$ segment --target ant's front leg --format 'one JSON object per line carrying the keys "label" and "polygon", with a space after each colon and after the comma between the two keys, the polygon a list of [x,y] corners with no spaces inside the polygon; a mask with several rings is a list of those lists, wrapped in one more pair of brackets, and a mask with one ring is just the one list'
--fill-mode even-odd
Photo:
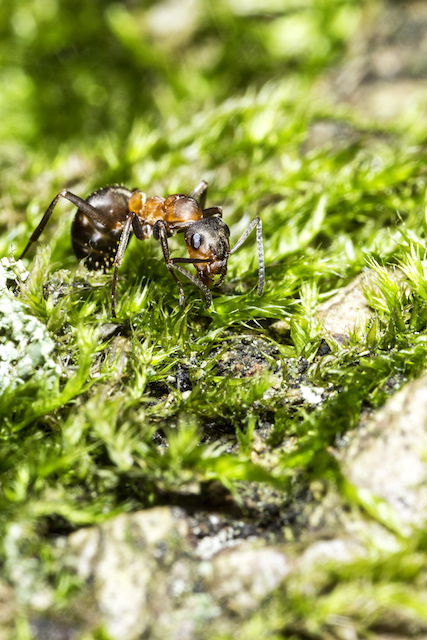
{"label": "ant's front leg", "polygon": [[202,180],[191,193],[189,196],[198,200],[199,205],[203,212],[203,218],[215,216],[222,217],[222,207],[216,206],[205,209],[208,185],[206,181]]}
{"label": "ant's front leg", "polygon": [[185,301],[184,292],[182,285],[177,276],[173,270],[173,263],[170,257],[170,253],[167,238],[167,224],[163,221],[157,221],[154,226],[153,231],[153,235],[156,240],[160,240],[165,261],[166,265],[174,279],[178,287],[179,291],[179,305],[183,306]]}
{"label": "ant's front leg", "polygon": [[203,210],[202,215],[203,213],[203,218],[209,218],[215,216],[216,216],[222,219],[222,207],[218,206],[214,206]]}
{"label": "ant's front leg", "polygon": [[[171,259],[167,238],[167,224],[163,221],[157,221],[153,229],[153,237],[160,240],[166,265],[178,286],[179,292],[179,305],[183,307],[185,299],[183,287],[174,270],[178,271],[184,275],[196,286],[203,291],[206,298],[206,309],[212,304],[212,299],[211,294],[208,288],[200,279],[195,277],[188,271],[177,264],[179,262],[192,263],[200,261],[196,261],[185,258],[181,258]],[[203,262],[206,260],[200,260]]]}
{"label": "ant's front leg", "polygon": [[108,218],[102,213],[81,198],[72,193],[67,190],[62,190],[53,200],[46,211],[37,227],[32,234],[26,246],[19,259],[23,258],[32,244],[37,241],[44,229],[52,214],[54,209],[60,198],[64,198],[68,200],[78,207],[84,213],[91,219],[103,224],[108,223]]}
{"label": "ant's front leg", "polygon": [[132,225],[134,214],[130,213],[124,225],[115,257],[114,266],[114,271],[112,284],[111,297],[111,307],[112,315],[115,319],[116,317],[115,300],[116,286],[118,274],[118,270],[122,262],[125,250],[127,246],[132,229]]}
{"label": "ant's front leg", "polygon": [[239,239],[232,248],[229,253],[230,255],[239,249],[248,237],[255,227],[256,229],[256,234],[259,270],[259,276],[257,293],[259,297],[263,293],[265,282],[265,268],[263,244],[262,227],[262,222],[260,218],[256,216],[250,223]]}

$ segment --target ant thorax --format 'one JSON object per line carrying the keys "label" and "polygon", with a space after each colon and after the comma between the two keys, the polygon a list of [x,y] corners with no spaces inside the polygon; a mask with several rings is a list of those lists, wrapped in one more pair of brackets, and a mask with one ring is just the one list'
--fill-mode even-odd
{"label": "ant thorax", "polygon": [[188,228],[188,226],[202,219],[203,215],[203,212],[198,202],[194,198],[180,194],[174,194],[167,197],[164,202],[165,220],[167,223],[178,230],[184,228]]}
{"label": "ant thorax", "polygon": [[168,226],[171,233],[176,232],[189,226],[189,225],[202,219],[203,212],[197,200],[191,197],[180,194],[176,194],[170,195],[165,198],[158,196],[153,196],[147,199],[145,193],[136,190],[132,195],[129,201],[129,211],[135,213],[142,225],[149,225],[153,226],[160,221],[164,221]]}

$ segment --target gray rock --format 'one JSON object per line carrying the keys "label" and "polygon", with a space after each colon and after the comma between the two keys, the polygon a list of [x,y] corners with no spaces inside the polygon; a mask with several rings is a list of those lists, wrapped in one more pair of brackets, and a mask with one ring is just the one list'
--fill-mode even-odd
{"label": "gray rock", "polygon": [[293,566],[280,546],[267,547],[264,541],[237,543],[235,547],[223,550],[207,561],[198,557],[187,519],[182,512],[164,506],[142,512],[120,516],[98,527],[79,530],[69,538],[69,546],[74,555],[78,574],[91,589],[99,614],[98,623],[103,625],[112,639],[133,640],[144,634],[153,639],[189,640],[208,636],[212,624],[226,624],[233,628],[234,624],[255,612],[262,601],[276,589],[286,577]]}
{"label": "gray rock", "polygon": [[186,524],[184,520],[174,518],[169,508],[158,508],[143,512],[120,516],[97,528],[83,529],[70,536],[70,544],[78,556],[77,569],[79,576],[92,584],[101,620],[112,638],[123,640],[131,640],[146,632],[152,622],[153,606],[149,601],[159,577],[155,574],[173,553],[173,549],[177,543],[181,551],[185,549]]}
{"label": "gray rock", "polygon": [[349,337],[351,333],[357,330],[364,330],[368,321],[373,317],[373,313],[369,306],[364,293],[363,288],[371,282],[373,276],[373,272],[365,272],[356,277],[350,284],[343,288],[331,298],[319,306],[318,313],[318,317],[326,334],[332,337],[338,342],[344,344]]}
{"label": "gray rock", "polygon": [[[376,313],[369,305],[365,293],[366,289],[378,290],[378,275],[372,268],[359,275],[345,287],[339,290],[335,295],[319,306],[317,314],[325,335],[332,338],[339,343],[345,344],[353,333],[363,333],[367,331],[367,322],[376,317]],[[388,276],[398,283],[403,283],[404,275],[399,269],[387,269]]]}
{"label": "gray rock", "polygon": [[348,447],[342,454],[342,469],[346,476],[359,490],[367,491],[383,500],[390,506],[402,528],[407,531],[412,527],[424,527],[427,519],[427,466],[425,456],[427,448],[427,374],[407,384],[387,401],[383,408],[376,412],[372,420],[354,434]]}
{"label": "gray rock", "polygon": [[212,581],[209,591],[217,602],[231,611],[244,617],[256,611],[261,601],[278,587],[288,575],[294,564],[286,555],[283,547],[277,546],[266,547],[257,543],[246,542],[233,549],[226,550],[220,553],[212,560]]}

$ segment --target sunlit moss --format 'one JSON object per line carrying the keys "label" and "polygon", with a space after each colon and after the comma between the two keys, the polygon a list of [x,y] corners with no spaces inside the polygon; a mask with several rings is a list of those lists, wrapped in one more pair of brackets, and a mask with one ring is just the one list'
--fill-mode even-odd
{"label": "sunlit moss", "polygon": [[[58,373],[54,383],[38,379],[1,391],[0,518],[5,576],[14,581],[14,567],[27,572],[29,560],[43,552],[35,577],[55,583],[55,562],[46,538],[123,513],[151,506],[167,495],[197,492],[213,482],[221,483],[239,500],[242,483],[265,483],[286,491],[320,477],[340,489],[343,499],[393,531],[393,523],[372,503],[345,487],[331,449],[359,420],[362,407],[377,408],[387,399],[387,379],[397,375],[399,385],[416,376],[426,367],[427,304],[425,250],[425,128],[408,116],[386,129],[359,121],[354,115],[319,98],[311,80],[334,63],[361,17],[364,2],[268,2],[268,15],[260,2],[220,2],[207,10],[202,2],[182,33],[169,41],[149,24],[165,6],[152,2],[149,16],[141,5],[94,2],[80,12],[71,2],[15,3],[1,7],[0,118],[2,122],[1,255],[19,254],[51,199],[65,186],[84,198],[99,186],[121,183],[160,195],[190,192],[202,177],[209,181],[208,205],[221,205],[234,241],[256,214],[262,218],[267,271],[265,294],[258,299],[255,237],[230,257],[227,279],[207,311],[202,294],[185,281],[185,307],[178,308],[178,293],[155,241],[131,241],[120,270],[117,292],[117,326],[112,321],[110,307],[111,274],[88,272],[72,255],[70,233],[73,206],[62,201],[27,262],[32,277],[14,291],[24,306],[49,332]],[[392,555],[350,566],[338,576],[330,574],[311,599],[295,585],[272,604],[269,637],[279,629],[321,637],[331,615],[354,615],[363,634],[371,625],[362,613],[393,606],[403,593],[412,616],[426,617],[416,592],[422,542],[408,541],[407,565]],[[318,354],[324,337],[315,313],[318,305],[368,267],[376,272],[376,284],[365,291],[375,316],[367,327],[354,332],[346,344],[333,343],[326,358]],[[258,337],[277,348],[277,356],[265,355],[269,366],[252,377],[218,374],[218,365],[229,340],[244,335]],[[310,147],[310,138],[319,122],[345,131],[322,146]],[[270,461],[252,461],[254,439],[263,425]],[[65,570],[63,583],[55,585],[61,603],[77,585]],[[254,637],[261,626],[256,615],[241,637]],[[185,255],[183,237],[170,239],[174,255]],[[366,587],[368,573],[391,574],[391,588],[378,576]],[[204,436],[212,425],[226,433],[225,439]],[[364,594],[360,613],[353,614],[352,602]],[[294,400],[293,394],[302,386],[312,393]]]}

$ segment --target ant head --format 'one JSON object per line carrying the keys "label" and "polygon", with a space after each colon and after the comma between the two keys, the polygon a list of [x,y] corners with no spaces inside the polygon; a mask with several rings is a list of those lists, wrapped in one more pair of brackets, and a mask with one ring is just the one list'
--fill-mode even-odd
{"label": "ant head", "polygon": [[224,223],[222,219],[215,217],[208,217],[198,221],[189,226],[185,233],[185,240],[190,258],[193,260],[205,260],[206,262],[195,263],[199,278],[206,286],[211,287],[214,285],[214,276],[221,275],[219,285],[225,276],[227,271],[227,263],[230,252],[229,238],[230,232],[228,226]]}

